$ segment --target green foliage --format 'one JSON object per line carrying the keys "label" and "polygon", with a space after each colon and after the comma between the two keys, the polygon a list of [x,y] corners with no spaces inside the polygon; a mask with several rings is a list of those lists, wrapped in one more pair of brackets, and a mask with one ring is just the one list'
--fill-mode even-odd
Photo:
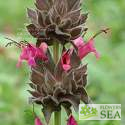
{"label": "green foliage", "polygon": [[25,109],[24,114],[24,120],[26,124],[27,125],[34,125],[34,121],[35,117],[32,110],[30,109]]}

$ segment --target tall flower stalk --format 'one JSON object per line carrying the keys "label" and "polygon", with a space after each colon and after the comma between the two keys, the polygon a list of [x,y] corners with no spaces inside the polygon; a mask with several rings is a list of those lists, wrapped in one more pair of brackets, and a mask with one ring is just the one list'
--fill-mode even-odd
{"label": "tall flower stalk", "polygon": [[55,112],[54,115],[54,125],[61,125],[61,111],[57,111],[59,112]]}
{"label": "tall flower stalk", "polygon": [[[86,91],[87,79],[87,65],[81,63],[84,59],[89,53],[93,53],[97,58],[101,57],[95,47],[94,38],[102,32],[107,33],[107,29],[100,31],[92,37],[87,41],[84,41],[84,36],[80,35],[86,33],[87,29],[85,26],[86,19],[88,14],[81,13],[80,8],[81,3],[80,0],[35,0],[36,10],[28,9],[28,16],[30,19],[30,25],[26,26],[28,31],[32,36],[36,38],[36,44],[24,41],[19,42],[13,41],[7,45],[15,44],[19,49],[20,47],[21,53],[16,67],[20,67],[23,61],[27,61],[27,62],[31,69],[31,74],[30,78],[31,82],[29,84],[32,90],[28,90],[31,95],[30,100],[31,103],[35,103],[42,106],[42,112],[45,118],[47,125],[48,125],[51,117],[52,113],[54,113],[54,125],[61,125],[61,110],[63,106],[68,116],[67,125],[78,125],[72,114],[72,106],[77,113],[80,102],[81,101],[86,104],[91,102],[89,97]],[[35,125],[42,125],[41,121],[37,116],[35,120]],[[70,44],[73,45],[67,48],[66,44]],[[60,54],[60,49],[63,51]],[[50,52],[50,50],[53,46],[53,48]]]}
{"label": "tall flower stalk", "polygon": [[[53,55],[55,63],[57,64],[59,59],[59,45],[56,41],[53,46]],[[61,111],[56,111],[58,112],[54,112],[54,123],[52,124],[57,125],[61,125]]]}

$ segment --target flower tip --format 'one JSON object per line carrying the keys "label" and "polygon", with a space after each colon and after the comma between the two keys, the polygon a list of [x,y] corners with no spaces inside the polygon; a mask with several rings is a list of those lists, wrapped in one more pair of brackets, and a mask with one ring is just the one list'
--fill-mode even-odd
{"label": "flower tip", "polygon": [[16,65],[17,68],[20,68],[22,64],[23,63],[19,60],[17,64]]}
{"label": "flower tip", "polygon": [[101,53],[96,52],[95,55],[97,60],[101,57],[100,54]]}
{"label": "flower tip", "polygon": [[71,67],[72,66],[68,65],[63,64],[63,68],[67,73],[68,69],[69,71]]}
{"label": "flower tip", "polygon": [[41,122],[41,121],[37,116],[35,119],[35,125],[43,125]]}
{"label": "flower tip", "polygon": [[16,64],[16,68],[20,68],[21,66],[18,64]]}
{"label": "flower tip", "polygon": [[63,53],[61,59],[61,63],[63,70],[67,72],[67,71],[71,69],[71,65],[70,62],[71,64],[70,60],[71,62],[70,58],[72,57],[70,57],[73,51],[72,49],[64,52]]}
{"label": "flower tip", "polygon": [[82,37],[80,35],[80,37],[74,40],[74,44],[78,47],[83,46],[84,45],[84,41]]}
{"label": "flower tip", "polygon": [[106,28],[102,30],[106,35],[110,29],[111,28]]}
{"label": "flower tip", "polygon": [[78,125],[74,117],[72,116],[74,115],[70,115],[69,119],[68,120],[67,125]]}
{"label": "flower tip", "polygon": [[44,42],[42,43],[41,44],[39,48],[42,50],[43,50],[44,53],[46,53],[48,47],[46,43]]}
{"label": "flower tip", "polygon": [[36,66],[36,64],[34,58],[30,58],[28,61],[29,66]]}

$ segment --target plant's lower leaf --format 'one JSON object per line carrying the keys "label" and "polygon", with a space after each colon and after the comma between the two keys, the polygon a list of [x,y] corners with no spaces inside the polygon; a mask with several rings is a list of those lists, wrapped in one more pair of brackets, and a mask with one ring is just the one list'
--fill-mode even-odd
{"label": "plant's lower leaf", "polygon": [[75,27],[79,25],[83,25],[85,23],[88,16],[88,12],[87,14],[81,14],[78,19],[78,21],[73,24],[72,23],[72,27]]}
{"label": "plant's lower leaf", "polygon": [[31,24],[26,27],[28,31],[32,36],[36,38],[40,37],[40,32],[38,28],[33,24]]}
{"label": "plant's lower leaf", "polygon": [[63,88],[68,92],[66,93],[71,93],[72,90],[72,86],[71,82],[73,78],[73,74],[72,71],[67,72],[69,73],[64,72],[62,77],[63,77],[62,81],[63,80],[62,88]]}
{"label": "plant's lower leaf", "polygon": [[37,8],[38,9],[42,11],[47,10],[51,7],[53,3],[52,0],[36,0],[36,3],[35,4]]}
{"label": "plant's lower leaf", "polygon": [[[71,66],[72,68],[76,68],[80,66],[81,61],[79,57],[75,51],[74,49],[73,52],[71,56]],[[77,60],[77,61],[76,62],[76,60]]]}
{"label": "plant's lower leaf", "polygon": [[56,87],[56,88],[53,93],[53,98],[54,96],[57,100],[59,96],[63,94],[63,95],[66,94],[66,91],[60,87]]}
{"label": "plant's lower leaf", "polygon": [[71,38],[71,40],[75,40],[76,39],[81,35],[81,30],[82,32],[83,28],[82,26],[77,26],[79,27],[76,27],[70,30]]}
{"label": "plant's lower leaf", "polygon": [[67,102],[63,102],[65,103],[62,103],[62,105],[64,108],[68,116],[72,113],[71,106],[71,104]]}
{"label": "plant's lower leaf", "polygon": [[33,97],[38,98],[42,96],[39,92],[35,91],[32,91],[28,90],[28,91]]}
{"label": "plant's lower leaf", "polygon": [[43,107],[42,111],[44,115],[45,119],[47,123],[48,125],[52,114],[54,111],[58,111],[62,109],[61,108],[59,104],[58,105],[58,101],[51,96],[48,96],[44,98],[42,102],[43,102]]}
{"label": "plant's lower leaf", "polygon": [[80,102],[80,97],[76,95],[67,94],[62,96],[59,98],[60,102],[59,100],[60,103],[67,102],[71,104],[74,108],[74,109],[77,113]]}
{"label": "plant's lower leaf", "polygon": [[30,17],[31,23],[38,25],[37,19],[38,21],[37,16],[37,15],[35,11],[31,9],[27,8],[28,15],[29,19]]}
{"label": "plant's lower leaf", "polygon": [[54,73],[54,68],[55,70],[54,66],[55,68],[55,64],[50,51],[48,48],[47,53],[48,61],[44,63],[45,67],[52,73]]}
{"label": "plant's lower leaf", "polygon": [[56,80],[52,74],[47,70],[46,71],[44,78],[45,76],[45,84],[48,90],[49,94],[52,94],[54,90],[54,87],[56,83]]}
{"label": "plant's lower leaf", "polygon": [[60,29],[64,29],[71,28],[72,23],[70,18],[63,20],[61,24],[59,26]]}
{"label": "plant's lower leaf", "polygon": [[53,112],[53,108],[52,110],[51,107],[43,107],[42,111],[43,113],[47,124],[49,124],[50,119]]}
{"label": "plant's lower leaf", "polygon": [[35,120],[33,112],[31,109],[28,108],[24,110],[24,120],[26,125],[34,125],[34,118]]}
{"label": "plant's lower leaf", "polygon": [[38,70],[34,68],[32,68],[31,77],[32,78],[30,78],[33,83],[37,85],[41,85],[40,86],[43,84],[45,84],[45,80],[44,77],[45,77],[43,73],[42,73]]}
{"label": "plant's lower leaf", "polygon": [[41,27],[45,27],[46,26],[45,23],[45,18],[47,13],[45,11],[41,11],[43,12],[38,11],[38,22]]}
{"label": "plant's lower leaf", "polygon": [[76,94],[80,95],[81,99],[85,104],[89,104],[89,97],[85,89],[86,88],[79,87],[76,92]]}

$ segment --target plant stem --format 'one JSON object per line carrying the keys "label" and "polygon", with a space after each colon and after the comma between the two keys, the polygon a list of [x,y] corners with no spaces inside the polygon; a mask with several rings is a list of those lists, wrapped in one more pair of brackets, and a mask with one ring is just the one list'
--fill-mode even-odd
{"label": "plant stem", "polygon": [[59,44],[56,42],[55,41],[53,48],[53,55],[55,63],[57,63],[59,59]]}
{"label": "plant stem", "polygon": [[[55,63],[56,65],[59,59],[59,44],[56,42],[55,41],[53,48],[53,55]],[[54,112],[54,125],[61,125],[61,111],[57,111],[59,112]]]}
{"label": "plant stem", "polygon": [[54,112],[54,125],[61,125],[61,111],[57,112]]}

